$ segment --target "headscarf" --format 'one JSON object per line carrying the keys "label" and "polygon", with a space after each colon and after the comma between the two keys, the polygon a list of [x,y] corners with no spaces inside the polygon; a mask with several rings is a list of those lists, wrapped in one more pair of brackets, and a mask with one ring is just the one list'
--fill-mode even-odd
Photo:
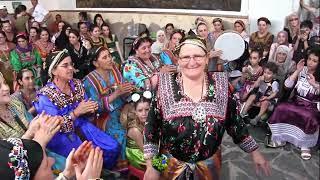
{"label": "headscarf", "polygon": [[288,33],[285,31],[283,30],[279,32],[278,31],[277,38],[281,35],[279,34],[284,34],[286,38],[286,40],[285,44],[282,44],[288,46],[289,45],[288,38]]}
{"label": "headscarf", "polygon": [[237,23],[241,25],[243,29],[244,32],[246,29],[245,23],[241,20],[237,20],[233,23],[236,24]]}
{"label": "headscarf", "polygon": [[0,140],[0,171],[1,179],[13,179],[17,180],[24,179],[22,180],[32,179],[40,166],[43,159],[43,151],[41,146],[36,141],[24,139],[14,138],[10,138],[6,140]]}
{"label": "headscarf", "polygon": [[53,78],[52,70],[56,68],[59,63],[65,58],[69,56],[70,56],[67,49],[63,49],[62,51],[56,51],[49,54],[46,60],[46,69],[48,70],[48,74],[51,79]]}
{"label": "headscarf", "polygon": [[[284,45],[279,45],[277,49],[276,50],[275,55],[273,59],[270,60],[278,65],[278,76],[284,76],[290,73],[289,71],[291,71],[294,65],[294,61],[292,61],[292,57],[290,57],[290,48],[288,46]],[[284,53],[286,54],[286,58],[284,62],[282,63],[277,62],[277,54],[279,53]],[[286,77],[282,77],[284,78]]]}
{"label": "headscarf", "polygon": [[199,47],[203,49],[205,52],[206,53],[208,52],[207,49],[206,45],[205,40],[202,39],[198,36],[194,36],[192,37],[188,37],[181,42],[176,48],[174,52],[175,54],[179,54],[180,51],[182,46],[184,46],[186,44],[191,44]]}

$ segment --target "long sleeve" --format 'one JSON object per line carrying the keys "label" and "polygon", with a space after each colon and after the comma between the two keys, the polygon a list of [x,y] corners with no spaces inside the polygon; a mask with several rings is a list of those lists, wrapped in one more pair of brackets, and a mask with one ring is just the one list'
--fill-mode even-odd
{"label": "long sleeve", "polygon": [[161,135],[161,127],[162,121],[158,107],[157,101],[157,97],[155,95],[152,100],[147,120],[145,124],[144,135],[144,158],[146,159],[150,159],[154,156],[158,154],[159,148],[159,143]]}
{"label": "long sleeve", "polygon": [[149,78],[145,76],[141,69],[139,69],[135,63],[128,63],[124,65],[123,75],[124,79],[125,79],[129,82],[130,82],[134,83],[137,88],[143,89],[145,86],[145,80]]}
{"label": "long sleeve", "polygon": [[18,72],[22,69],[22,65],[18,55],[15,50],[13,51],[11,51],[10,54],[10,62],[12,67],[14,71]]}
{"label": "long sleeve", "polygon": [[229,98],[228,107],[228,112],[226,120],[224,125],[228,134],[233,138],[233,143],[238,144],[241,149],[246,152],[251,152],[257,149],[259,147],[258,146],[255,140],[251,137],[245,124],[240,116],[237,112],[236,106],[236,102],[233,98]]}

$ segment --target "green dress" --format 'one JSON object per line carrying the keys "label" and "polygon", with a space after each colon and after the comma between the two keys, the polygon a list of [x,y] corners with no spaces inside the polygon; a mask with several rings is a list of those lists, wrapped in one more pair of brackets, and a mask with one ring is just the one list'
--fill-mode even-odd
{"label": "green dress", "polygon": [[42,85],[40,74],[37,70],[38,69],[42,67],[42,60],[40,55],[37,49],[33,48],[31,52],[30,50],[30,53],[26,53],[22,52],[17,49],[14,49],[10,54],[10,62],[12,66],[12,69],[17,73],[23,69],[28,69],[32,71],[35,78],[35,82],[36,86],[41,87]]}
{"label": "green dress", "polygon": [[[127,137],[126,155],[130,165],[136,168],[143,170],[145,170],[146,166],[146,163],[144,159],[144,155],[142,150],[139,147],[134,140],[129,137]],[[135,126],[137,125],[130,126],[129,124],[129,128],[137,128],[142,134],[143,132],[143,128],[139,127]]]}
{"label": "green dress", "polygon": [[112,39],[106,38],[106,42],[107,46],[108,47],[110,52],[112,56],[114,61],[118,66],[119,68],[121,65],[121,60],[120,55],[116,47],[116,42],[118,42],[118,39],[116,35],[114,34],[112,34]]}

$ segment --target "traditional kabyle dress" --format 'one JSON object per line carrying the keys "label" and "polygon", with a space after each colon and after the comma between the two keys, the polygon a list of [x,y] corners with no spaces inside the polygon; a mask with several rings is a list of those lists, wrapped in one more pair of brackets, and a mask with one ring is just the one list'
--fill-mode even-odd
{"label": "traditional kabyle dress", "polygon": [[294,88],[295,94],[293,102],[287,102],[279,104],[276,108],[269,120],[269,126],[271,130],[272,134],[272,140],[280,142],[289,142],[293,144],[297,147],[311,148],[317,144],[319,134],[320,116],[320,93],[319,89],[314,88],[307,80],[307,67],[303,67],[305,68],[300,72],[296,86],[295,82],[287,78],[284,85],[288,88]]}
{"label": "traditional kabyle dress", "polygon": [[50,82],[39,91],[37,99],[34,103],[36,109],[38,114],[39,114],[43,111],[48,114],[54,116],[58,115],[63,117],[64,121],[62,123],[61,129],[52,139],[48,144],[47,148],[52,151],[62,156],[67,157],[70,152],[73,148],[78,148],[84,140],[92,141],[94,146],[99,146],[103,150],[104,166],[105,168],[110,169],[114,166],[118,158],[119,153],[120,149],[118,142],[113,138],[102,131],[95,126],[89,121],[89,117],[81,116],[76,119],[72,121],[70,113],[74,111],[81,101],[87,99],[83,86],[80,80],[74,79],[69,82],[72,92],[70,96],[61,92],[57,86],[54,83]]}
{"label": "traditional kabyle dress", "polygon": [[222,72],[218,72],[211,75],[206,74],[205,82],[207,86],[206,93],[200,101],[196,103],[194,102],[184,94],[183,89],[181,74],[177,74],[159,73],[159,82],[156,94],[152,100],[149,116],[145,125],[144,140],[144,155],[145,159],[149,159],[160,153],[168,156],[168,167],[161,173],[161,179],[193,179],[210,180],[219,179],[221,166],[221,158],[219,149],[225,129],[231,137],[232,136],[234,143],[239,144],[240,148],[247,152],[251,152],[257,149],[258,147],[255,141],[249,134],[245,124],[239,116],[239,110],[237,110],[235,100],[230,97],[229,90],[229,86],[227,74]]}

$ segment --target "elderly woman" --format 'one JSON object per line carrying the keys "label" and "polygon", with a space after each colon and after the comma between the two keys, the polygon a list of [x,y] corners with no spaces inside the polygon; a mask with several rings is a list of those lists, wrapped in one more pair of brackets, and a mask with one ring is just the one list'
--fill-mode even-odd
{"label": "elderly woman", "polygon": [[[160,52],[163,50],[164,46],[164,44],[166,40],[165,32],[162,30],[158,30],[156,36],[157,39],[156,42],[153,43],[151,47],[151,53],[156,55],[159,56]],[[171,32],[171,34],[170,37],[172,34]]]}
{"label": "elderly woman", "polygon": [[243,21],[241,20],[236,20],[234,23],[234,30],[239,33],[246,42],[249,42],[249,38],[250,38],[246,31],[246,27]]}
{"label": "elderly woman", "polygon": [[270,173],[268,164],[258,150],[258,146],[254,139],[250,136],[244,123],[237,115],[235,107],[235,103],[230,96],[228,80],[228,75],[223,72],[217,72],[212,74],[206,73],[205,69],[209,59],[207,48],[204,41],[197,37],[191,37],[184,40],[179,46],[176,53],[179,57],[178,63],[180,67],[180,72],[176,73],[164,73],[159,75],[159,83],[151,103],[150,111],[145,125],[144,138],[144,154],[147,164],[147,169],[145,175],[145,179],[219,179],[221,163],[221,158],[219,155],[219,148],[225,130],[233,137],[234,141],[246,152],[251,153],[256,167],[262,167],[266,173]]}
{"label": "elderly woman", "polygon": [[274,59],[275,57],[275,53],[277,49],[280,45],[284,45],[288,47],[289,47],[289,56],[291,56],[287,58],[292,58],[294,50],[293,51],[293,47],[292,44],[289,43],[288,38],[288,34],[287,32],[283,30],[283,31],[278,32],[276,40],[276,42],[272,43],[269,53],[269,59]]}
{"label": "elderly woman", "polygon": [[272,46],[274,36],[269,32],[269,26],[271,26],[271,23],[268,18],[262,17],[257,20],[258,29],[259,30],[251,34],[249,42],[249,51],[253,48],[257,48],[263,51],[263,58],[268,58],[268,55],[270,50],[271,44]]}
{"label": "elderly woman", "polygon": [[308,58],[306,61],[306,66],[304,66],[306,60],[301,60],[297,65],[296,70],[285,81],[285,88],[293,88],[295,93],[293,102],[287,102],[279,104],[269,120],[269,124],[272,134],[272,141],[270,144],[274,147],[284,146],[287,141],[297,147],[301,148],[301,158],[308,161],[311,157],[310,148],[314,147],[317,143],[319,134],[320,112],[320,84],[319,86],[320,79],[319,75],[320,67],[320,50],[313,49],[308,52]]}
{"label": "elderly woman", "polygon": [[133,43],[132,49],[130,53],[132,55],[128,58],[127,62],[124,66],[123,73],[123,77],[129,82],[133,83],[137,89],[144,90],[149,90],[154,89],[157,84],[158,74],[161,70],[167,72],[171,72],[176,71],[176,67],[167,66],[161,67],[161,63],[151,52],[151,47],[152,41],[148,36],[143,36],[137,38]]}
{"label": "elderly woman", "polygon": [[184,38],[185,37],[185,33],[184,30],[178,29],[176,30],[174,30],[170,37],[169,41],[162,52],[160,54],[160,59],[163,64],[172,65],[177,65],[178,59],[174,54],[173,52],[175,49],[179,44],[180,40]]}
{"label": "elderly woman", "polygon": [[122,109],[126,102],[126,95],[130,94],[135,87],[129,83],[125,83],[123,78],[120,72],[116,66],[109,51],[106,47],[102,47],[94,48],[90,51],[92,51],[91,64],[95,69],[84,78],[84,87],[87,95],[91,99],[98,102],[98,109],[99,117],[95,121],[95,125],[113,137],[118,141],[121,146],[121,157],[119,162],[118,160],[118,168],[123,168],[122,164],[125,162],[126,134],[125,128],[121,125],[120,120],[120,113]]}
{"label": "elderly woman", "polygon": [[90,120],[91,115],[98,109],[98,103],[88,99],[81,81],[73,78],[74,67],[68,51],[66,49],[54,52],[47,57],[45,70],[49,74],[50,78],[47,84],[41,89],[39,91],[37,95],[37,101],[33,102],[38,114],[44,111],[51,116],[59,116],[63,118],[60,131],[56,134],[48,144],[47,148],[52,151],[62,156],[67,157],[72,148],[76,148],[79,147],[83,140],[88,140],[93,142],[93,145],[100,147],[104,153],[103,155],[105,168],[110,169],[114,166],[119,154],[119,145],[117,141],[110,136],[106,134],[91,123]]}

